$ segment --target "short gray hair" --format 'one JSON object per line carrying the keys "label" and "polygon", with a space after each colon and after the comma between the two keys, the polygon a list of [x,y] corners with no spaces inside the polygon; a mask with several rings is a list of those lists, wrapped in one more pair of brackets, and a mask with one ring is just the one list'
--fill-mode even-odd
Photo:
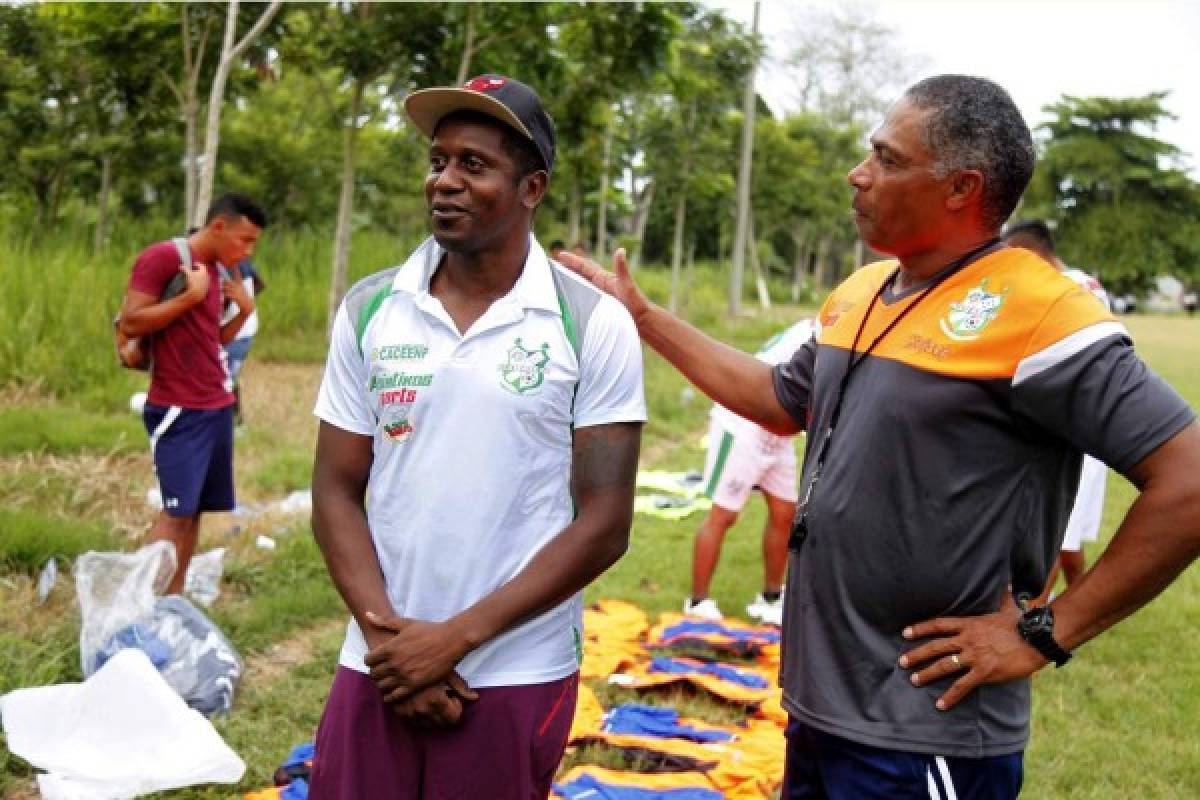
{"label": "short gray hair", "polygon": [[1028,127],[1010,96],[1002,87],[987,79],[960,75],[941,75],[924,79],[908,89],[903,96],[918,108],[929,112],[924,132],[925,145],[933,157],[935,174],[940,179],[957,170],[970,169],[979,170],[984,176],[983,201],[985,220],[998,231],[1015,208],[1031,178],[1036,158],[1032,137]]}

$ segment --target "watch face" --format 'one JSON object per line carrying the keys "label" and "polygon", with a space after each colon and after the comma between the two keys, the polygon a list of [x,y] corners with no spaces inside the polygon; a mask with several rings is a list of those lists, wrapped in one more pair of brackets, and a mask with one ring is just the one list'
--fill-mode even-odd
{"label": "watch face", "polygon": [[1051,628],[1053,624],[1053,615],[1048,607],[1037,607],[1026,612],[1021,618],[1020,623],[1020,627],[1022,631],[1031,632],[1039,630],[1043,630]]}

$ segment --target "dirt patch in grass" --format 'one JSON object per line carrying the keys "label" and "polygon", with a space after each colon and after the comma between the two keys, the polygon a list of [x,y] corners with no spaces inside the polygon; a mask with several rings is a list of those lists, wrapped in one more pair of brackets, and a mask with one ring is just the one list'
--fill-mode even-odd
{"label": "dirt patch in grass", "polygon": [[347,620],[340,618],[323,621],[271,646],[267,651],[248,659],[239,691],[253,691],[267,687],[296,667],[311,660],[317,643],[337,630],[345,627]]}
{"label": "dirt patch in grass", "polygon": [[[312,413],[324,368],[319,365],[273,364],[250,362],[245,367],[241,377],[244,418],[250,428],[264,429],[284,436],[289,443],[311,452],[315,446],[317,422]],[[253,467],[256,454],[239,451],[237,455],[239,462]]]}
{"label": "dirt patch in grass", "polygon": [[[157,485],[148,448],[136,454],[88,453],[67,456],[27,453],[0,460],[0,485],[11,487],[0,498],[9,507],[45,508],[50,501],[52,510],[104,522],[129,539],[137,539],[147,530],[157,512],[147,504],[147,492]],[[315,445],[316,422],[311,412],[321,375],[320,366],[260,364],[251,362],[246,366],[243,379],[246,427],[235,440],[236,473],[247,476],[285,447],[311,453]],[[27,388],[7,387],[0,389],[0,406],[53,402]],[[245,502],[261,501],[252,492],[239,486],[239,498]]]}
{"label": "dirt patch in grass", "polygon": [[44,395],[41,388],[41,380],[36,379],[27,384],[23,385],[11,383],[0,387],[0,408],[21,405],[30,405],[44,401]]}

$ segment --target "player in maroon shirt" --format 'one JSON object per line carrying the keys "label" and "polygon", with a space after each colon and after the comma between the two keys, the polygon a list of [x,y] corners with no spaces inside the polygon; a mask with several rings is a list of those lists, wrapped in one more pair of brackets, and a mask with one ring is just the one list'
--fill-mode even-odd
{"label": "player in maroon shirt", "polygon": [[[235,504],[232,467],[233,440],[232,383],[222,345],[233,339],[255,305],[240,282],[229,280],[227,268],[250,256],[266,223],[264,212],[247,197],[229,193],[215,200],[209,210],[205,225],[185,240],[190,257],[185,261],[173,240],[149,245],[135,260],[121,315],[122,330],[130,337],[151,336],[151,385],[143,414],[164,504],[148,536],[148,541],[169,540],[176,546],[177,568],[166,593],[180,593],[197,538],[201,512],[233,510]],[[167,299],[162,298],[167,285],[181,270],[186,278],[186,289]],[[220,321],[225,300],[235,303],[239,312],[222,325]]]}

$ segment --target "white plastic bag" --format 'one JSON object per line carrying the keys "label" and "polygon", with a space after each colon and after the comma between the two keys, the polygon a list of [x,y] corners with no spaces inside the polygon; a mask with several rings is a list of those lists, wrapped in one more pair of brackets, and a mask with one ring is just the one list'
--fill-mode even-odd
{"label": "white plastic bag", "polygon": [[237,651],[211,620],[182,596],[173,595],[158,599],[153,616],[141,624],[155,643],[161,643],[168,651],[164,664],[157,665],[163,677],[190,707],[206,715],[227,714],[232,707],[234,692],[242,671],[242,663]]}
{"label": "white plastic bag", "polygon": [[38,775],[40,794],[48,800],[113,800],[200,783],[234,783],[241,779],[246,766],[202,715],[188,708],[140,650],[121,650],[84,683],[16,690],[0,698],[0,718],[9,751],[49,774]]}
{"label": "white plastic bag", "polygon": [[226,548],[216,548],[203,554],[195,556],[191,559],[185,578],[184,594],[198,604],[206,608],[212,605],[219,595],[219,588],[223,570],[223,558]]}
{"label": "white plastic bag", "polygon": [[[236,651],[212,621],[181,596],[158,597],[175,571],[174,546],[168,542],[156,542],[132,554],[88,552],[76,561],[76,585],[83,619],[80,640],[83,674],[88,677],[124,649],[139,649],[190,707],[209,715],[228,713],[243,665]],[[211,552],[200,566],[207,573],[213,572]],[[215,581],[219,581],[221,549],[216,551]]]}
{"label": "white plastic bag", "polygon": [[278,509],[284,513],[306,513],[311,511],[312,507],[312,496],[311,489],[304,489],[292,491],[278,503]]}
{"label": "white plastic bag", "polygon": [[99,666],[96,655],[116,634],[153,613],[157,596],[165,590],[176,570],[175,547],[168,541],[159,541],[144,547],[134,553],[99,552],[90,551],[77,558],[74,570],[82,621],[80,636],[81,665],[84,676],[90,676]]}

